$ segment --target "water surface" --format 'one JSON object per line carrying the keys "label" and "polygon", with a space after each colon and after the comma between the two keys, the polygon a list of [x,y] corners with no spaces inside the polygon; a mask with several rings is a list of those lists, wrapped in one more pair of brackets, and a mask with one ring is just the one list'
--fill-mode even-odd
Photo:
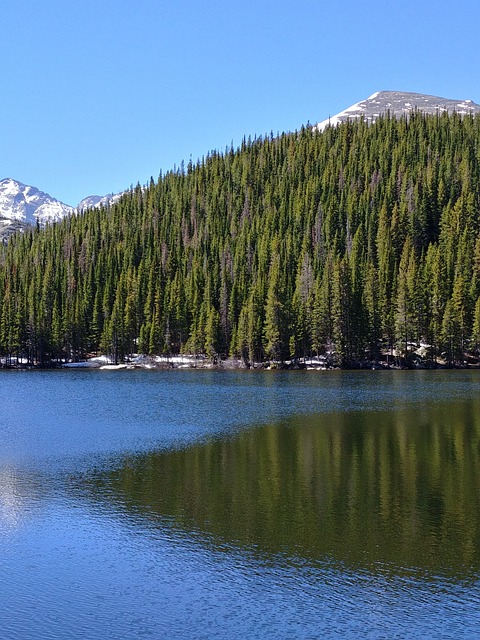
{"label": "water surface", "polygon": [[3,638],[174,638],[475,637],[480,630],[480,375],[476,372],[142,372],[65,371],[61,372],[1,372],[0,459],[0,633]]}

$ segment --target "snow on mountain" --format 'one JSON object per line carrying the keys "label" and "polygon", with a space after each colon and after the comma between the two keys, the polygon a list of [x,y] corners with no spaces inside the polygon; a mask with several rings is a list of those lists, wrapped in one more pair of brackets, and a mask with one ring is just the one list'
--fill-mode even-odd
{"label": "snow on mountain", "polygon": [[322,131],[328,126],[335,126],[341,123],[362,118],[372,124],[380,115],[388,112],[395,117],[405,116],[416,110],[429,114],[435,114],[443,112],[456,113],[463,115],[480,113],[480,105],[468,100],[455,100],[417,93],[392,91],[381,91],[375,93],[365,100],[358,102],[339,113],[315,125],[314,129]]}
{"label": "snow on mountain", "polygon": [[110,205],[116,202],[122,194],[109,194],[105,196],[90,196],[84,199],[75,207],[65,204],[34,187],[26,185],[10,178],[6,178],[0,181],[0,240],[7,238],[16,231],[38,222],[41,226],[58,221],[69,215],[83,211],[87,209]]}
{"label": "snow on mountain", "polygon": [[68,215],[74,214],[74,208],[59,201],[47,194],[34,187],[26,185],[10,178],[7,178],[0,181],[0,218],[13,222],[13,221],[31,224],[36,224],[37,221],[41,224],[49,223],[57,221]]}
{"label": "snow on mountain", "polygon": [[119,193],[117,194],[108,194],[104,196],[100,196],[96,195],[89,196],[81,200],[76,209],[80,212],[93,208],[106,207],[113,204],[119,200],[123,193]]}
{"label": "snow on mountain", "polygon": [[7,239],[14,233],[18,231],[23,231],[28,225],[22,221],[0,218],[0,241],[3,241]]}

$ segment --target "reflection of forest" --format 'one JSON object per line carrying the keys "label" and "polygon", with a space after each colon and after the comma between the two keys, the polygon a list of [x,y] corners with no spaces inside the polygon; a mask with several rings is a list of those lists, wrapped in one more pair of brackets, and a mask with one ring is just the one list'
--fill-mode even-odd
{"label": "reflection of forest", "polygon": [[156,515],[172,518],[181,527],[197,529],[231,544],[252,545],[266,553],[285,553],[312,559],[330,558],[351,565],[370,567],[376,562],[391,564],[393,570],[410,567],[469,576],[480,568],[480,401],[425,405],[416,411],[339,413],[303,418],[247,431],[231,439],[213,441],[183,450],[148,454],[126,460],[121,468],[95,480],[92,489],[121,502],[126,508],[154,519]]}

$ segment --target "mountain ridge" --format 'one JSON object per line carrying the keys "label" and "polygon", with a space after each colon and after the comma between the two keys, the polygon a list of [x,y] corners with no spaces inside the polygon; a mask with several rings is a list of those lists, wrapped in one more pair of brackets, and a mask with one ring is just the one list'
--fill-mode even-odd
{"label": "mountain ridge", "polygon": [[[43,225],[61,220],[65,217],[88,209],[111,205],[119,199],[122,194],[92,195],[82,199],[76,207],[66,204],[35,187],[27,185],[11,178],[0,179],[0,239],[8,237],[12,233],[29,225],[38,224]],[[388,113],[397,118],[404,117],[417,110],[427,114],[450,113],[454,112],[463,115],[480,113],[480,105],[470,100],[454,100],[431,95],[411,92],[389,91],[377,91],[369,97],[314,125],[313,130],[321,132],[330,126],[336,126],[345,122],[362,119],[373,124],[377,118]]]}
{"label": "mountain ridge", "polygon": [[388,113],[397,118],[407,116],[416,110],[432,115],[444,112],[464,115],[480,113],[480,105],[470,100],[455,100],[432,95],[412,92],[388,91],[378,91],[366,99],[356,103],[335,115],[328,118],[316,124],[313,130],[322,131],[329,126],[335,126],[341,123],[362,118],[369,123],[374,123],[377,118]]}

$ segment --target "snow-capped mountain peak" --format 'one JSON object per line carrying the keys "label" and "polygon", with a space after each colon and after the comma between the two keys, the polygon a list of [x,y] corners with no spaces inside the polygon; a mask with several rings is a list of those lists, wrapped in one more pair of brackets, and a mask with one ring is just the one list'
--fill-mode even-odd
{"label": "snow-capped mountain peak", "polygon": [[103,196],[90,196],[82,200],[77,207],[73,207],[60,201],[32,186],[26,185],[16,180],[10,178],[0,179],[0,240],[7,238],[15,231],[23,229],[27,226],[39,223],[42,227],[46,224],[59,221],[65,217],[92,208],[96,208],[113,204],[121,197],[122,193]]}
{"label": "snow-capped mountain peak", "polygon": [[34,187],[26,185],[10,178],[7,178],[0,181],[0,217],[7,220],[27,223],[35,225],[37,221],[42,224],[58,221],[67,215],[74,213],[74,208],[59,201],[47,194]]}
{"label": "snow-capped mountain peak", "polygon": [[347,121],[353,121],[363,118],[366,122],[373,123],[382,114],[390,113],[392,117],[402,117],[416,110],[429,114],[435,114],[445,112],[451,113],[455,112],[461,115],[480,113],[480,105],[470,100],[454,100],[423,94],[409,92],[387,91],[378,91],[365,100],[356,103],[339,113],[317,124],[314,128],[321,132],[328,126],[335,126]]}
{"label": "snow-capped mountain peak", "polygon": [[106,207],[113,204],[118,201],[123,194],[119,193],[117,194],[108,194],[104,196],[92,195],[85,198],[81,200],[76,209],[80,212],[93,208]]}

